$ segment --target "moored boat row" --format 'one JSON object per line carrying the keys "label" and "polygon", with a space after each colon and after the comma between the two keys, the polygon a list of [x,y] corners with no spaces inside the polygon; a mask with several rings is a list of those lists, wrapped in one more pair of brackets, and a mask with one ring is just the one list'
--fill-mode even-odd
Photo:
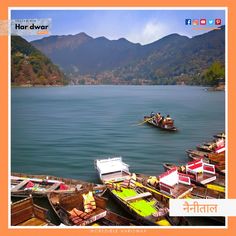
{"label": "moored boat row", "polygon": [[[111,195],[126,211],[133,215],[136,219],[144,224],[155,225],[189,225],[187,219],[183,217],[169,217],[169,199],[178,198],[225,198],[224,187],[224,177],[218,179],[214,171],[214,166],[211,164],[207,164],[202,162],[190,163],[187,164],[187,173],[180,171],[179,167],[173,165],[171,166],[168,165],[168,170],[164,173],[158,176],[147,176],[140,174],[130,173],[127,165],[123,162],[121,157],[95,160],[95,167],[97,170],[102,183],[106,184]],[[152,216],[159,216],[159,220],[158,220]],[[143,209],[151,209],[147,212]],[[203,174],[203,169],[206,172]]]}
{"label": "moored boat row", "polygon": [[214,164],[215,166],[216,172],[217,172],[222,175],[225,175],[225,135],[223,132],[221,133],[213,136],[217,138],[210,142],[204,143],[201,145],[197,145],[197,150],[193,150],[193,149],[186,150],[186,152],[188,156],[191,160],[196,161],[202,159],[203,159],[203,161],[207,163]]}
{"label": "moored boat row", "polygon": [[[121,157],[115,157],[95,160],[95,167],[102,183],[96,184],[74,179],[57,177],[46,175],[32,175],[20,173],[11,173],[11,197],[28,197],[11,205],[11,225],[16,226],[49,226],[54,224],[49,221],[47,217],[47,210],[34,204],[33,198],[38,197],[47,198],[50,204],[50,208],[53,210],[64,226],[120,226],[143,225],[166,226],[179,225],[181,226],[190,224],[188,218],[182,217],[169,217],[169,200],[178,198],[193,199],[225,198],[225,177],[216,172],[220,166],[225,165],[225,152],[206,152],[198,150],[188,150],[189,157],[192,156],[192,161],[182,165],[167,163],[163,164],[165,170],[164,173],[154,176],[150,176],[139,173],[131,173],[128,165],[123,162]],[[133,218],[126,218],[108,209],[107,203],[108,199],[102,197],[106,190],[115,201],[117,205],[121,206]]]}

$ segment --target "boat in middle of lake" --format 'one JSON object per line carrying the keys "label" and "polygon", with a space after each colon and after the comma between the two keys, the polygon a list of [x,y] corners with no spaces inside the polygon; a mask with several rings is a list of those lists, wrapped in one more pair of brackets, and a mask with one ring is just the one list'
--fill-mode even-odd
{"label": "boat in middle of lake", "polygon": [[177,131],[177,129],[174,125],[174,120],[168,115],[165,117],[160,115],[162,114],[158,113],[156,114],[152,113],[148,116],[144,116],[144,121],[141,123],[147,123],[155,127],[168,131]]}

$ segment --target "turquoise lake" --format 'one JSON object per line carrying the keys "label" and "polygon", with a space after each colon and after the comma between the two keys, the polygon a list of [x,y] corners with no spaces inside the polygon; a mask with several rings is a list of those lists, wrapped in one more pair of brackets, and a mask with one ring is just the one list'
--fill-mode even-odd
{"label": "turquoise lake", "polygon": [[[94,165],[94,159],[116,156],[122,156],[124,161],[130,165],[131,171],[153,175],[163,173],[162,162],[184,163],[188,161],[185,150],[194,148],[197,144],[211,140],[213,135],[225,130],[225,92],[208,92],[204,87],[181,86],[68,86],[66,87],[31,88],[11,88],[11,171],[39,174],[44,174],[75,178],[91,181],[98,181]],[[136,125],[142,121],[144,115],[149,115],[151,111],[160,112],[164,115],[170,114],[179,132],[171,133],[146,125]]]}

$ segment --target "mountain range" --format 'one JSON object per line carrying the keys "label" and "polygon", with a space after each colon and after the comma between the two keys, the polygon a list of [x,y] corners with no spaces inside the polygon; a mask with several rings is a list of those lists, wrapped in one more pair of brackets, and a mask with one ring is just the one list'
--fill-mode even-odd
{"label": "mountain range", "polygon": [[189,84],[195,84],[199,83],[198,78],[216,61],[224,65],[225,55],[225,27],[223,26],[217,29],[191,38],[177,34],[172,34],[154,42],[146,45],[142,45],[138,43],[133,43],[123,38],[116,40],[110,40],[104,37],[94,38],[82,32],[75,35],[49,36],[39,40],[31,41],[32,45],[47,56],[54,63],[75,83],[85,83],[87,82],[109,84],[138,84],[142,83],[153,84],[174,84],[183,82]]}

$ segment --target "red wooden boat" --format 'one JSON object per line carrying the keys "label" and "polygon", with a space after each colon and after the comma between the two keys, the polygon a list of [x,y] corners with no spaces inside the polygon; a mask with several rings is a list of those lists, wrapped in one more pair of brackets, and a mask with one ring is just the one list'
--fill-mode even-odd
{"label": "red wooden boat", "polygon": [[164,130],[171,131],[177,131],[177,129],[174,125],[174,120],[168,117],[164,119],[157,118],[157,116],[155,115],[151,116],[144,116],[144,122],[149,124],[153,126]]}
{"label": "red wooden boat", "polygon": [[174,167],[176,167],[180,173],[183,173],[190,177],[192,183],[202,185],[212,182],[215,180],[216,180],[215,167],[214,165],[206,163],[204,163],[202,159],[187,163],[187,165],[179,166],[174,165],[176,164],[164,163],[163,165],[165,170],[169,170],[173,168]]}
{"label": "red wooden boat", "polygon": [[210,153],[220,153],[225,152],[225,139],[221,138],[221,139],[214,140],[213,142],[203,143],[205,144],[199,145],[198,144],[197,149],[200,151],[202,151]]}

